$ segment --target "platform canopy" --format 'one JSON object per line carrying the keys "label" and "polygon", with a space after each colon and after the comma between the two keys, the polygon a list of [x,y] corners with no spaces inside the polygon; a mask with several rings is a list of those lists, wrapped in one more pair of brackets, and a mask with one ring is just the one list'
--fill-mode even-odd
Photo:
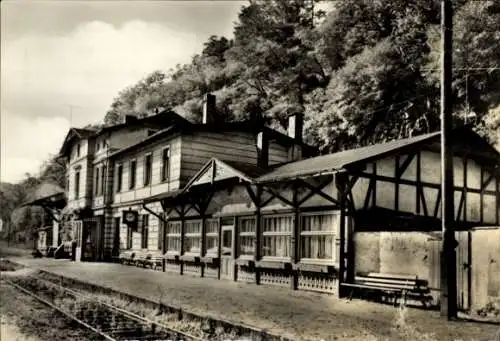
{"label": "platform canopy", "polygon": [[52,208],[61,209],[66,206],[66,201],[64,189],[57,185],[50,183],[44,183],[37,188],[33,196],[31,201],[26,202],[21,206],[40,206],[46,208]]}
{"label": "platform canopy", "polygon": [[[352,169],[389,156],[415,151],[424,146],[428,149],[440,152],[440,131],[416,136],[358,148],[350,149],[330,154],[310,158],[282,165],[256,179],[256,183],[266,183],[299,179],[343,172],[347,172]],[[454,147],[454,153],[458,155],[465,153],[469,153],[471,157],[480,163],[496,169],[500,169],[500,153],[479,135],[467,127],[461,127],[453,130],[452,139]]]}

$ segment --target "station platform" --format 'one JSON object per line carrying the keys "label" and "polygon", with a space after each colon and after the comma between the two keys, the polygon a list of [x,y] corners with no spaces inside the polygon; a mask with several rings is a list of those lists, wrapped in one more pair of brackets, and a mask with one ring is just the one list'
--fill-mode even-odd
{"label": "station platform", "polygon": [[349,301],[326,295],[292,290],[287,288],[239,283],[206,278],[196,278],[118,264],[77,262],[44,258],[34,259],[16,257],[11,259],[25,266],[40,269],[53,274],[107,288],[145,299],[160,301],[164,304],[178,306],[191,313],[203,316],[219,317],[224,320],[264,329],[275,335],[280,335],[297,340],[414,340],[407,333],[411,330],[416,339],[437,340],[495,340],[500,330],[500,326],[460,321],[454,322],[445,321],[439,316],[439,312],[407,308],[405,314],[405,327],[399,326],[398,320],[401,316],[400,309],[392,306],[359,300]]}

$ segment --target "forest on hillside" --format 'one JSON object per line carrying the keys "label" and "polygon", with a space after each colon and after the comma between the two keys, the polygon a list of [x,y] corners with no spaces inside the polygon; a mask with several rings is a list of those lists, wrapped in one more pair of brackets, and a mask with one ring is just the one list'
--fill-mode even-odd
{"label": "forest on hillside", "polygon": [[[220,119],[228,121],[242,120],[254,115],[262,115],[270,125],[283,130],[288,114],[299,111],[305,113],[306,140],[326,152],[434,131],[439,127],[440,25],[440,0],[407,1],[403,0],[345,0],[332,3],[330,12],[326,13],[318,9],[318,0],[277,0],[272,1],[251,1],[240,12],[233,39],[213,36],[204,44],[203,50],[188,63],[163,72],[158,70],[121,92],[114,100],[104,119],[106,124],[116,123],[124,114],[150,112],[155,108],[171,108],[193,121],[200,120],[203,94],[210,92],[216,95]],[[456,125],[472,123],[477,130],[494,141],[500,125],[500,4],[494,1],[457,0],[455,4],[454,27],[454,98]]]}
{"label": "forest on hillside", "polygon": [[[284,131],[287,116],[297,111],[305,114],[305,140],[320,148],[323,153],[435,131],[439,128],[440,68],[440,0],[343,0],[330,3],[328,12],[321,11],[318,0],[252,0],[240,10],[232,38],[211,36],[188,64],[174,66],[164,65],[168,71],[154,70],[143,79],[119,92],[104,117],[104,125],[119,123],[124,115],[152,113],[157,109],[171,108],[195,123],[201,119],[203,95],[210,92],[216,95],[219,120],[238,121],[257,116],[263,117],[270,126]],[[453,46],[454,69],[453,94],[455,125],[470,125],[493,143],[500,143],[500,3],[496,1],[456,0],[455,4]],[[2,183],[2,220],[9,220],[17,231],[32,228],[33,208],[16,208],[32,193],[34,183],[51,180],[64,186],[64,166],[54,159],[47,162],[39,176],[29,176],[13,189]]]}

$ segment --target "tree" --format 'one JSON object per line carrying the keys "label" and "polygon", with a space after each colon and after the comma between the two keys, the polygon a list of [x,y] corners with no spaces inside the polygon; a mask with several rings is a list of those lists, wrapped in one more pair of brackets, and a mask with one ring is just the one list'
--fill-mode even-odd
{"label": "tree", "polygon": [[[285,0],[269,1],[253,0],[240,11],[234,30],[234,39],[212,36],[205,42],[200,54],[193,57],[190,63],[175,66],[167,73],[154,73],[121,92],[113,102],[106,116],[106,122],[116,122],[126,114],[137,114],[157,108],[173,108],[193,122],[200,122],[202,96],[208,92],[216,93],[219,119],[229,121],[261,117],[271,126],[282,129],[286,126],[286,118],[290,113],[304,112],[306,116],[306,140],[318,144],[325,152],[433,131],[438,128],[439,98],[439,27],[440,21],[439,0],[425,0],[409,3],[404,0],[349,0],[335,2],[331,11],[325,15],[316,9],[316,0]],[[493,1],[457,0],[455,4],[455,99],[456,125],[463,125],[463,115],[469,108],[479,116],[475,126],[478,131],[495,129],[486,120],[489,112],[500,104],[499,64],[500,60],[500,6]],[[487,66],[496,66],[492,69],[463,73],[466,68],[480,69]]]}
{"label": "tree", "polygon": [[208,41],[203,44],[204,48],[202,52],[202,56],[207,57],[212,57],[216,58],[218,62],[223,63],[225,60],[225,52],[232,46],[232,41],[230,41],[224,37],[218,37],[213,35],[209,37]]}
{"label": "tree", "polygon": [[62,188],[66,188],[66,174],[67,170],[65,162],[56,156],[52,156],[50,159],[44,162],[41,168],[39,179],[37,182],[40,183],[46,183],[46,182],[58,185]]}
{"label": "tree", "polygon": [[[477,115],[477,121],[479,125],[489,110],[500,104],[500,71],[498,67],[500,63],[500,15],[494,12],[498,5],[496,1],[468,1],[461,4],[454,17],[454,51],[453,55],[454,65],[453,81],[455,113],[465,113],[467,107]],[[431,70],[428,75],[429,81],[438,86],[439,82],[439,32],[436,26],[429,29],[432,51],[429,55],[429,63],[427,67]],[[463,124],[465,115],[455,115],[457,124]]]}
{"label": "tree", "polygon": [[437,91],[427,86],[426,81],[419,72],[406,62],[404,57],[388,37],[372,48],[367,47],[363,52],[347,60],[345,66],[332,73],[330,83],[325,92],[324,105],[319,109],[320,113],[308,119],[307,129],[309,134],[312,130],[316,130],[316,142],[321,148],[330,151],[374,143],[432,131],[438,126],[437,107],[433,106],[431,99],[436,97]]}

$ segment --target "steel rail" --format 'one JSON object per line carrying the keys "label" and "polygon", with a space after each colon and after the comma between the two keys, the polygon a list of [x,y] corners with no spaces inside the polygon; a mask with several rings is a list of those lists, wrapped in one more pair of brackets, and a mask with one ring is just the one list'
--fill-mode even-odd
{"label": "steel rail", "polygon": [[97,334],[109,341],[117,341],[117,340],[93,327],[87,323],[81,320],[75,316],[67,312],[56,306],[50,302],[15,283],[9,280],[4,279],[5,283],[9,284],[18,290],[32,297],[46,305],[52,309],[57,311],[65,316]]}
{"label": "steel rail", "polygon": [[[75,289],[66,287],[59,283],[46,279],[33,276],[28,276],[28,278],[44,283],[47,283],[73,295],[77,297],[88,299],[91,302],[97,303],[102,305],[116,312],[129,319],[141,324],[151,326],[154,333],[157,329],[164,330],[168,333],[174,333],[178,335],[182,336],[186,339],[197,341],[203,341],[204,339],[197,337],[158,322],[149,319],[129,311],[122,308],[117,307],[113,305],[103,301],[102,299],[91,297],[91,295]],[[116,341],[118,339],[111,339]]]}

